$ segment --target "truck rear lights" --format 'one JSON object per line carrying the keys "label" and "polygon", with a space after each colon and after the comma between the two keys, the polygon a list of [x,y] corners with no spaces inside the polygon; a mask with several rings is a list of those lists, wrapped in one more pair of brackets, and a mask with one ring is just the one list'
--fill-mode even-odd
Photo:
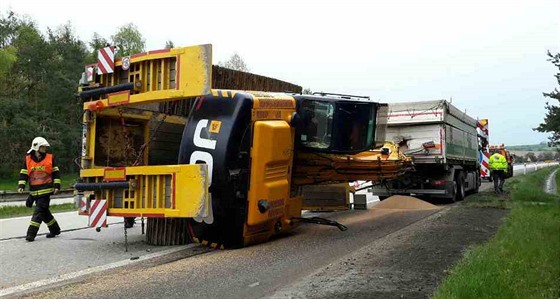
{"label": "truck rear lights", "polygon": [[447,183],[446,182],[445,180],[435,180],[437,181],[433,181],[432,184],[434,186],[443,186]]}

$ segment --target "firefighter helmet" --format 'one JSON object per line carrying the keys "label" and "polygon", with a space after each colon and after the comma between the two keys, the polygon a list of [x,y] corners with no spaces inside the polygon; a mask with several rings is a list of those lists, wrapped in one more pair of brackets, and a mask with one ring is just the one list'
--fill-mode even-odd
{"label": "firefighter helmet", "polygon": [[29,153],[32,151],[38,151],[41,146],[50,146],[48,142],[45,138],[41,137],[37,137],[33,139],[31,146],[27,153]]}

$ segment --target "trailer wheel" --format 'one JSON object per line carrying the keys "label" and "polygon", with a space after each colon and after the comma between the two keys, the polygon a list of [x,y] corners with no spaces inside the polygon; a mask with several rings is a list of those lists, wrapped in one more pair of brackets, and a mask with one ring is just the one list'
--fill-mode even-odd
{"label": "trailer wheel", "polygon": [[475,187],[473,191],[473,195],[475,193],[478,193],[482,182],[481,181],[480,173],[478,170],[475,174],[476,178]]}
{"label": "trailer wheel", "polygon": [[479,190],[481,183],[482,180],[480,176],[480,172],[479,171],[475,171],[474,173],[475,179],[474,185],[475,184],[474,188],[465,193],[468,194],[475,194],[479,192]]}
{"label": "trailer wheel", "polygon": [[460,170],[457,174],[456,179],[456,186],[455,201],[460,201],[464,200],[465,196],[465,180],[464,173],[461,171]]}

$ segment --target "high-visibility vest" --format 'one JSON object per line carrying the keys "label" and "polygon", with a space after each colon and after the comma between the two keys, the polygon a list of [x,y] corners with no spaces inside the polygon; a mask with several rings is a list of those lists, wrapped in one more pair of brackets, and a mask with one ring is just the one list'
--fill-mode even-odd
{"label": "high-visibility vest", "polygon": [[46,154],[45,158],[39,162],[34,161],[31,157],[31,155],[26,155],[26,163],[29,179],[29,186],[36,186],[48,184],[53,182],[52,178],[53,166],[53,158],[52,154]]}
{"label": "high-visibility vest", "polygon": [[494,153],[489,159],[489,169],[492,170],[503,170],[507,172],[508,164],[506,158],[502,155],[498,153]]}

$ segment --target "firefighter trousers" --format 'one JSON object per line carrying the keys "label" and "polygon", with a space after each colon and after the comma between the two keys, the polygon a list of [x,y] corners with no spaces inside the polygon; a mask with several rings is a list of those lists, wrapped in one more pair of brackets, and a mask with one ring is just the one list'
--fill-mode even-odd
{"label": "firefighter trousers", "polygon": [[492,177],[494,184],[494,189],[496,193],[502,193],[503,191],[503,187],[505,180],[505,171],[503,170],[492,170],[491,175],[492,173]]}
{"label": "firefighter trousers", "polygon": [[27,238],[34,239],[38,233],[41,223],[43,222],[47,225],[50,232],[50,236],[54,236],[60,234],[61,229],[59,225],[49,209],[50,203],[50,195],[34,197],[35,209],[30,222],[27,233]]}

